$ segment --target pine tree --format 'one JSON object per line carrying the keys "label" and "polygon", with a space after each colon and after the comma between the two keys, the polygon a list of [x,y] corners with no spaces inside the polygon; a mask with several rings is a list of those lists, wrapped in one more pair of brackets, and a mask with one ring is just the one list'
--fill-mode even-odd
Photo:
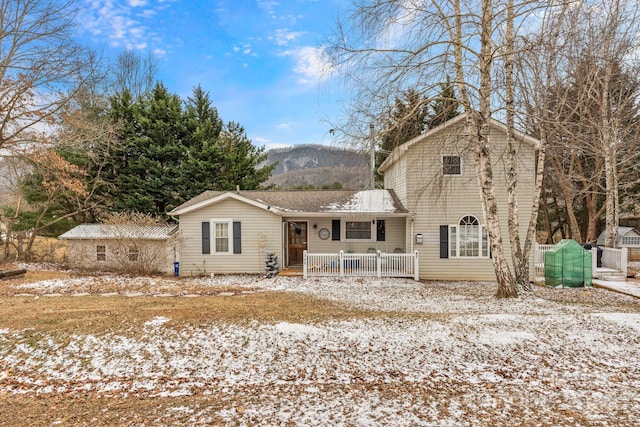
{"label": "pine tree", "polygon": [[446,83],[441,84],[441,90],[439,95],[431,101],[429,107],[431,111],[426,121],[427,129],[432,129],[448,121],[457,116],[460,112],[460,105],[456,97],[454,89],[448,78]]}

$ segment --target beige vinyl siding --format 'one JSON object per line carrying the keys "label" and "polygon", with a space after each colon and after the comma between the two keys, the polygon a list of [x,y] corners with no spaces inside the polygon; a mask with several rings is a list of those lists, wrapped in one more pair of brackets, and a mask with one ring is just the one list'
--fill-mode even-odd
{"label": "beige vinyl siding", "polygon": [[397,196],[404,206],[406,206],[407,198],[406,160],[405,156],[394,163],[384,174],[384,189],[393,189]]}
{"label": "beige vinyl siding", "polygon": [[[181,275],[248,273],[263,273],[265,265],[265,253],[276,253],[281,267],[283,262],[282,251],[282,222],[281,217],[263,209],[232,199],[228,199],[212,205],[181,215],[179,219],[181,238],[180,263]],[[229,241],[231,253],[218,254],[214,253],[213,248],[214,226],[211,227],[212,254],[202,254],[202,222],[208,221],[222,219],[241,222],[241,234],[242,254],[233,254],[233,242]]]}
{"label": "beige vinyl siding", "polygon": [[[371,248],[385,252],[393,252],[397,248],[404,253],[406,250],[404,243],[405,229],[405,218],[401,217],[387,218],[383,216],[376,216],[372,217],[366,216],[353,216],[353,221],[365,221],[385,219],[385,241],[377,242],[375,225],[373,231],[373,241],[369,242],[339,241],[333,241],[331,236],[325,240],[320,239],[318,233],[323,227],[332,232],[332,219],[340,219],[339,217],[333,218],[318,218],[309,220],[309,231],[308,250],[312,253],[337,253],[341,250],[354,253],[365,253]],[[312,227],[317,224],[317,229]],[[341,230],[344,225],[341,222]],[[346,218],[342,218],[343,223]]]}
{"label": "beige vinyl siding", "polygon": [[[174,249],[174,240],[138,240],[132,241],[112,239],[69,239],[68,244],[69,265],[74,268],[92,270],[119,270],[128,264],[128,247],[135,244],[141,262],[153,263],[150,266],[155,266],[159,273],[173,273]],[[105,247],[105,261],[97,261],[97,249],[99,245]],[[146,254],[151,256],[145,259]]]}
{"label": "beige vinyl siding", "polygon": [[[463,215],[474,215],[481,224],[485,224],[473,157],[462,135],[463,126],[456,129],[445,128],[446,133],[442,132],[425,141],[412,145],[406,153],[407,169],[407,193],[410,197],[406,204],[409,210],[416,213],[413,228],[413,234],[421,233],[425,243],[414,246],[420,253],[420,275],[421,279],[460,280],[495,280],[495,273],[491,259],[459,258],[440,259],[439,225],[455,225]],[[491,136],[492,159],[503,241],[506,257],[511,257],[506,211],[506,188],[503,159],[506,142],[506,136],[492,127]],[[531,211],[531,203],[533,195],[534,163],[534,149],[531,145],[523,144],[524,157],[520,161],[518,191],[521,234],[524,238]],[[443,155],[459,155],[462,159],[462,174],[458,176],[442,176],[441,159]],[[533,267],[533,255],[530,259]]]}

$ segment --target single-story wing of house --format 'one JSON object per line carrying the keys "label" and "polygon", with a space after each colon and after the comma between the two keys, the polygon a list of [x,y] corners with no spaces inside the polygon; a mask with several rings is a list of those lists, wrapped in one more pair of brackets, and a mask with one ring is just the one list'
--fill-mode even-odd
{"label": "single-story wing of house", "polygon": [[167,226],[163,225],[153,226],[105,224],[81,224],[59,236],[59,238],[68,241],[68,250],[69,262],[72,267],[79,268],[104,270],[135,271],[149,273],[169,273],[173,271],[173,262],[176,256],[178,226],[173,225]]}
{"label": "single-story wing of house", "polygon": [[185,275],[220,273],[264,273],[266,254],[275,254],[281,267],[302,267],[304,251],[312,253],[337,253],[341,251],[358,253],[377,252],[404,252],[408,249],[406,245],[406,218],[410,215],[392,190],[371,190],[263,191],[231,191],[227,192],[207,191],[172,210],[169,214],[179,218],[180,236],[180,273]]}

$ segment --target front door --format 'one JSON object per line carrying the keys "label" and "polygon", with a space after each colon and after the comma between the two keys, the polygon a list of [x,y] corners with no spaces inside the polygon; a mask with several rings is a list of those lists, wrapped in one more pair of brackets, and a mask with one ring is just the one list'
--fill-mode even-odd
{"label": "front door", "polygon": [[303,265],[303,253],[307,248],[307,222],[288,222],[287,230],[288,254],[288,261],[290,266]]}

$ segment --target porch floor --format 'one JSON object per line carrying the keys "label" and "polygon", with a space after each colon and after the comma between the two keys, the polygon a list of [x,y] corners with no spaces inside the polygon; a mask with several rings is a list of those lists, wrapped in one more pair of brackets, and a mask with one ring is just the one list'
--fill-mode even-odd
{"label": "porch floor", "polygon": [[288,266],[290,267],[286,267],[278,273],[278,276],[303,276],[303,266]]}

